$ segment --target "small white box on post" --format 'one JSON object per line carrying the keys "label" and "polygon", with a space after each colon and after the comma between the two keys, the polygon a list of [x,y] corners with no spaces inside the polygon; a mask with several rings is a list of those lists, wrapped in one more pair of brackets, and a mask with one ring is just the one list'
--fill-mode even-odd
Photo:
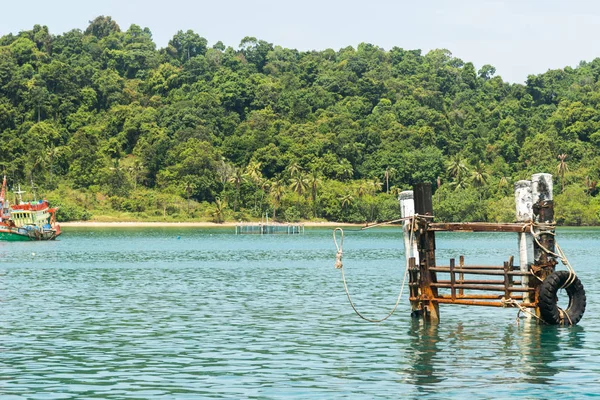
{"label": "small white box on post", "polygon": [[[403,231],[405,254],[407,266],[409,263],[409,259],[414,256],[416,265],[419,265],[419,255],[416,240],[411,244],[411,235],[415,235],[411,231],[411,220],[404,220],[403,225]],[[401,218],[408,218],[414,216],[415,210],[414,199],[414,195],[412,190],[408,191],[404,191],[399,194],[399,199],[401,211]]]}
{"label": "small white box on post", "polygon": [[[515,182],[516,221],[525,223],[533,221],[533,206],[532,181],[524,180]],[[534,253],[533,238],[530,232],[518,233],[520,271],[525,272],[529,271],[530,265],[534,263]],[[523,275],[522,282],[522,287],[528,287],[529,283],[529,278]],[[523,299],[524,303],[530,303],[530,297],[529,292],[524,292]],[[525,314],[527,318],[531,318],[531,314]]]}

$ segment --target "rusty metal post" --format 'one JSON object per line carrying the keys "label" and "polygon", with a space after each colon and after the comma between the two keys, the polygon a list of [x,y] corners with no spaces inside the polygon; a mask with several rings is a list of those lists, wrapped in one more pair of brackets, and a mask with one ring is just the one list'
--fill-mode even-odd
{"label": "rusty metal post", "polygon": [[[532,188],[533,206],[534,222],[540,224],[554,224],[553,195],[552,191],[553,187],[552,178],[551,174],[540,173],[532,175]],[[546,231],[541,231],[537,226],[534,230],[538,238],[539,244],[534,242],[534,251],[535,265],[541,269],[539,277],[543,279],[554,271],[554,267],[557,263],[555,257],[547,253],[543,248],[548,250],[553,253],[555,252],[554,230]]]}
{"label": "rusty metal post", "polygon": [[416,265],[416,261],[414,257],[410,257],[408,266],[409,280],[409,292],[410,296],[411,308],[413,313],[418,310],[418,301],[413,299],[417,298],[419,294],[418,291],[418,281],[419,283],[418,274],[418,269]]}
{"label": "rusty metal post", "polygon": [[[438,294],[438,289],[431,284],[437,282],[436,273],[428,269],[435,266],[435,233],[428,230],[428,224],[432,218],[421,218],[418,222],[417,242],[418,246],[420,274],[420,298],[421,302],[420,306],[423,313],[424,318],[431,321],[439,322],[439,305],[436,299]],[[431,183],[419,183],[413,187],[415,207],[415,213],[421,216],[433,217],[433,213]]]}
{"label": "rusty metal post", "polygon": [[[554,224],[553,195],[553,188],[552,175],[546,173],[533,174],[532,176],[533,221],[538,224]],[[549,275],[554,272],[557,261],[554,256],[545,251],[546,249],[555,254],[555,248],[554,229],[546,230],[542,230],[537,226],[533,228],[538,241],[533,242],[534,250],[534,264],[532,268],[533,272],[543,281]],[[530,279],[535,282],[535,301],[537,305],[539,298],[539,291],[540,281],[536,279]],[[539,314],[539,308],[536,308],[536,314]]]}
{"label": "rusty metal post", "polygon": [[[464,257],[462,254],[459,258],[459,267],[461,270],[464,266]],[[464,274],[465,273],[461,272],[459,274],[459,284],[463,284],[464,282]],[[464,290],[465,289],[461,288],[459,290],[459,296],[464,296]]]}
{"label": "rusty metal post", "polygon": [[455,259],[453,258],[451,259],[450,260],[450,276],[451,292],[451,296],[452,300],[456,300],[456,289],[455,285],[456,285],[455,273],[454,268],[455,270]]}

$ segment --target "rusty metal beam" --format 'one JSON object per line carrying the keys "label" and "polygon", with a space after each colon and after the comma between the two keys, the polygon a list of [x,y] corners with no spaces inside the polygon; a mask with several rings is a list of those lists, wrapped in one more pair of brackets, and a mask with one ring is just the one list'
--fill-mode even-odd
{"label": "rusty metal beam", "polygon": [[[457,295],[457,299],[476,299],[483,300],[487,299],[492,300],[500,300],[505,296],[502,294],[467,294],[463,295]],[[514,300],[523,300],[523,295],[511,295],[510,298]],[[451,295],[443,294],[439,294],[437,298],[446,299],[451,299]]]}
{"label": "rusty metal beam", "polygon": [[[455,287],[458,288],[462,288],[466,290],[471,290],[494,291],[500,291],[505,292],[508,288],[508,292],[533,292],[536,290],[532,288],[518,287],[511,286],[507,288],[504,286],[480,285],[460,284],[456,284]],[[431,283],[431,287],[442,288],[451,288],[451,284],[441,283]]]}
{"label": "rusty metal beam", "polygon": [[476,232],[523,232],[525,225],[522,223],[486,223],[482,222],[466,223],[447,223],[442,222],[438,223],[430,223],[428,226],[428,230],[433,231],[453,231]]}
{"label": "rusty metal beam", "polygon": [[[456,281],[453,283],[458,284],[485,284],[498,285],[502,285],[504,284],[504,280],[463,280],[462,282]],[[438,283],[451,284],[452,284],[452,280],[438,280]],[[512,284],[516,286],[522,285],[520,281],[513,281]]]}
{"label": "rusty metal beam", "polygon": [[[506,304],[500,301],[488,301],[466,300],[457,299],[455,300],[443,298],[438,298],[433,300],[441,304],[456,304],[465,305],[482,306],[499,307],[506,308],[507,306]],[[537,304],[531,303],[521,303],[521,306],[531,308],[535,308]]]}
{"label": "rusty metal beam", "polygon": [[[460,269],[473,269],[492,270],[504,270],[504,266],[494,266],[474,265],[464,265],[457,267]],[[513,266],[514,271],[515,270],[520,270],[520,266]],[[448,266],[441,265],[437,267],[441,267],[448,268]]]}
{"label": "rusty metal beam", "polygon": [[[485,275],[504,276],[505,272],[504,270],[498,270],[500,269],[493,270],[487,269],[484,267],[481,269],[469,269],[455,268],[453,272],[458,273],[477,275]],[[531,272],[515,271],[508,271],[507,274],[515,276],[531,276],[532,274]],[[429,271],[450,273],[451,272],[449,267],[431,267]]]}

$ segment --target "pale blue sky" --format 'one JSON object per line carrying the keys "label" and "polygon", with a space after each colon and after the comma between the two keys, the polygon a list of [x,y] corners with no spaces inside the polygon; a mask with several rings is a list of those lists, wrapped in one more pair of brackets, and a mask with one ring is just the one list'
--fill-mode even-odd
{"label": "pale blue sky", "polygon": [[111,15],[124,31],[133,23],[150,29],[159,48],[164,47],[177,31],[191,29],[207,39],[210,45],[220,40],[236,49],[242,37],[253,36],[281,46],[303,50],[332,48],[337,50],[350,45],[355,47],[361,42],[368,42],[388,50],[394,46],[410,49],[420,48],[425,52],[437,48],[447,48],[455,56],[474,63],[477,69],[486,63],[495,66],[499,75],[509,82],[524,82],[529,74],[537,74],[552,69],[575,66],[582,60],[590,61],[600,56],[600,2],[589,0],[464,0],[395,1],[383,0],[360,1],[354,0],[305,0],[299,1],[245,0],[196,1],[190,0],[111,0],[92,2],[81,0],[31,0],[25,1],[3,0],[0,13],[0,35],[31,29],[34,24],[47,25],[54,35],[76,28],[84,30],[90,21],[99,15]]}

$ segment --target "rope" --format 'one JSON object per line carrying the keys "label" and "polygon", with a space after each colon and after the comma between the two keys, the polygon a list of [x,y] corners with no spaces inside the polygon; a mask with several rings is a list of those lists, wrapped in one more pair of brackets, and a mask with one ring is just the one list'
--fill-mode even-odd
{"label": "rope", "polygon": [[[545,252],[550,255],[561,260],[561,261],[566,267],[569,272],[569,278],[565,282],[559,289],[565,289],[569,287],[575,280],[577,276],[574,269],[570,264],[565,254],[559,245],[555,240],[555,245],[557,253],[551,251],[542,245],[538,239],[539,235],[543,234],[547,234],[555,236],[555,233],[549,230],[541,231],[536,234],[534,230],[534,226],[541,226],[553,228],[553,225],[541,224],[536,224],[530,221],[523,226],[524,231],[529,227],[530,232],[537,245]],[[541,279],[535,275],[537,279],[541,281]]]}
{"label": "rope", "polygon": [[424,215],[414,214],[413,216],[403,217],[403,218],[387,221],[366,226],[361,228],[361,230],[369,229],[375,227],[388,224],[410,220],[412,221],[416,218],[431,219],[435,217],[428,215]]}
{"label": "rope", "polygon": [[[348,300],[355,313],[363,320],[373,323],[379,323],[384,321],[390,317],[395,311],[400,302],[405,284],[408,271],[408,265],[407,263],[399,295],[395,304],[391,311],[382,319],[371,319],[364,316],[358,311],[353,302],[349,291],[345,277],[342,259],[343,253],[343,248],[344,232],[342,228],[336,228],[333,232],[334,243],[337,249],[335,267],[337,269],[341,269],[342,273],[342,279]],[[341,235],[339,244],[338,244],[336,232],[340,231]],[[412,242],[412,233],[411,235],[411,244]]]}
{"label": "rope", "polygon": [[516,318],[517,323],[519,323],[519,317],[521,312],[528,314],[534,317],[540,321],[546,323],[540,317],[530,311],[525,307],[512,298],[507,299],[504,297],[500,300],[504,307],[515,307],[519,308],[519,311]]}
{"label": "rope", "polygon": [[559,317],[561,321],[564,321],[565,317],[569,322],[570,325],[573,325],[572,321],[567,312],[566,312],[562,309],[559,307],[557,307],[559,311]]}

